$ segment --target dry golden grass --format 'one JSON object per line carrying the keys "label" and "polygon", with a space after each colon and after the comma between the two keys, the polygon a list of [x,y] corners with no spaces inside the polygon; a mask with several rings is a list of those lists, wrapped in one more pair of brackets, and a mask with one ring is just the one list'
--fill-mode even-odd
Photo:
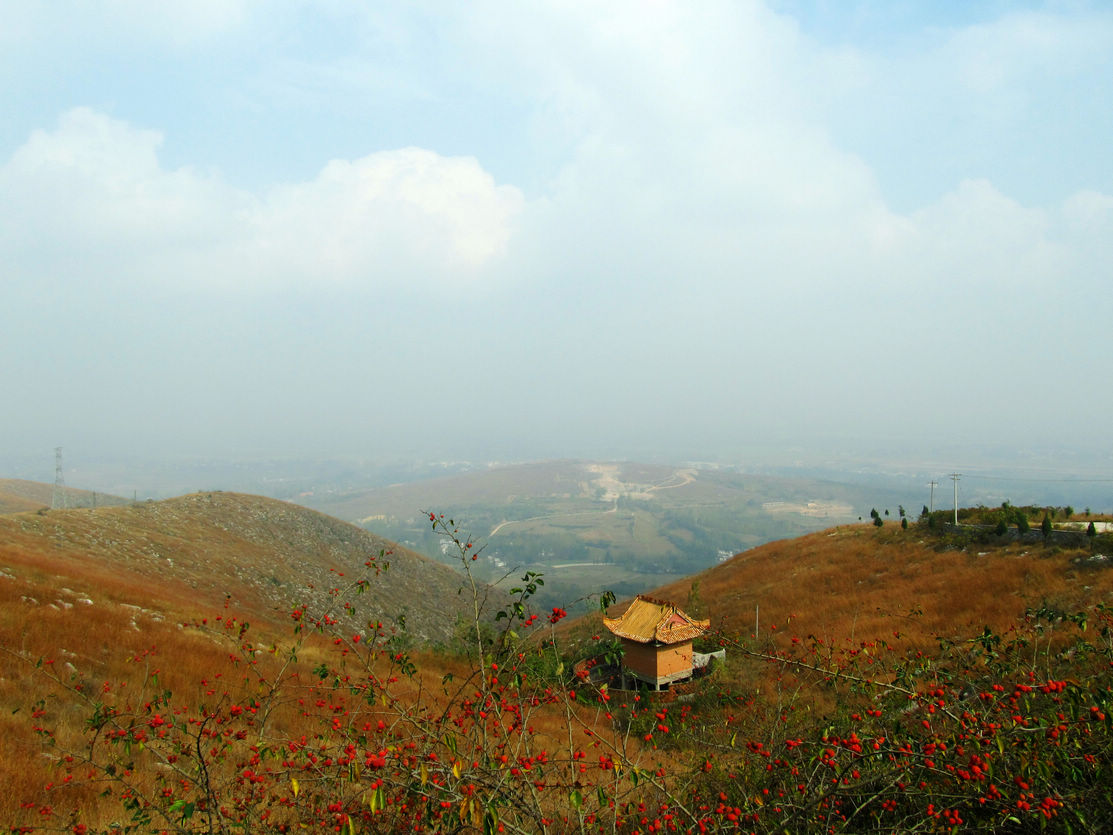
{"label": "dry golden grass", "polygon": [[[134,694],[135,700],[149,699],[156,675],[159,687],[182,693],[195,692],[200,681],[228,663],[228,647],[195,629],[183,627],[184,623],[223,615],[223,600],[216,594],[203,595],[174,577],[153,579],[114,562],[95,561],[62,548],[44,555],[36,538],[8,530],[9,539],[0,546],[0,645],[3,649],[0,683],[0,728],[9,755],[0,760],[0,783],[11,789],[0,796],[0,820],[15,820],[22,803],[41,799],[43,787],[56,778],[52,773],[53,751],[33,734],[32,711],[42,710],[41,723],[55,729],[63,746],[78,746],[91,708],[80,701],[79,693],[96,700],[106,689]],[[88,787],[69,799],[86,809],[96,804]],[[276,629],[263,616],[261,627]]]}
{"label": "dry golden grass", "polygon": [[[80,748],[91,706],[79,694],[95,699],[106,688],[129,704],[140,704],[157,690],[172,690],[176,704],[195,705],[217,693],[236,700],[260,692],[259,681],[278,677],[294,639],[288,608],[276,608],[266,586],[243,579],[268,567],[266,532],[277,525],[296,553],[305,537],[335,535],[330,523],[315,521],[309,533],[282,526],[286,506],[256,505],[248,497],[198,497],[168,513],[149,507],[24,514],[0,519],[0,728],[8,755],[0,761],[0,820],[19,820],[22,802],[72,804],[96,819],[97,795],[91,786],[44,793],[43,787],[57,778],[51,752],[33,732],[31,714],[42,697],[43,722],[56,730],[61,747]],[[934,647],[936,635],[965,638],[989,626],[1003,631],[1027,608],[1047,603],[1068,611],[1113,597],[1113,571],[1083,566],[1078,554],[1020,545],[940,550],[936,541],[918,531],[860,525],[839,528],[754,549],[708,571],[651,592],[685,607],[695,587],[702,616],[725,634],[747,636],[753,631],[755,605],[760,605],[761,637],[778,646],[790,635],[817,635],[830,644],[901,637],[910,646]],[[420,650],[414,656],[417,674],[399,679],[392,692],[405,710],[422,706],[427,717],[448,709],[476,688],[465,660]],[[296,736],[308,729],[297,694],[310,691],[314,666],[334,658],[338,647],[315,635],[300,648],[298,665],[285,669],[287,694],[272,714],[270,734]],[[571,721],[565,704],[541,705],[528,716],[534,746],[558,751],[568,744]],[[259,653],[251,666],[237,650],[239,631],[222,629],[229,617],[251,619],[250,641],[277,651]],[[571,707],[608,744],[622,744],[591,706]],[[385,706],[358,702],[346,704],[352,721],[398,714]],[[196,517],[211,501],[229,513],[216,523]],[[246,514],[253,531],[236,530],[231,523]],[[593,744],[578,728],[573,746]],[[202,542],[205,560],[187,560]],[[768,685],[763,672],[754,672],[754,682]],[[290,571],[290,559],[273,570]]]}
{"label": "dry golden grass", "polygon": [[1083,566],[1078,560],[1085,552],[1048,550],[1041,545],[970,546],[964,550],[938,550],[938,541],[913,527],[904,532],[895,525],[880,529],[870,525],[853,525],[763,545],[700,574],[650,592],[685,606],[694,585],[714,628],[730,635],[753,635],[757,607],[762,637],[773,633],[817,636],[835,641],[889,639],[898,631],[909,641],[932,645],[936,636],[959,638],[982,632],[985,625],[1001,630],[1009,627],[1029,608],[1047,603],[1069,611],[1113,599],[1113,570]]}
{"label": "dry golden grass", "polygon": [[[335,602],[328,591],[374,572],[363,564],[392,546],[344,523],[286,503],[235,494],[202,494],[162,503],[0,515],[0,724],[6,756],[0,760],[0,784],[12,789],[0,795],[0,820],[15,821],[21,803],[44,800],[42,788],[52,781],[50,752],[33,732],[32,711],[39,710],[66,745],[77,745],[91,710],[80,694],[94,698],[106,687],[140,698],[144,688],[169,689],[188,703],[201,697],[201,682],[218,676],[225,687],[244,667],[229,657],[237,644],[214,636],[229,615],[252,622],[248,637],[262,646],[290,647],[293,639],[290,609],[306,603],[321,611]],[[399,548],[387,557],[393,565],[370,585],[349,628],[407,611],[420,639],[449,637],[464,603],[455,593],[460,580],[443,567]],[[283,655],[282,649],[276,656],[260,655],[258,674],[273,675]],[[85,809],[95,801],[83,795],[69,799]]]}
{"label": "dry golden grass", "polygon": [[231,595],[233,605],[255,617],[284,617],[292,607],[306,601],[322,608],[331,590],[367,573],[367,560],[389,561],[391,568],[364,595],[365,607],[384,620],[404,614],[410,631],[421,641],[445,641],[452,637],[457,615],[466,611],[456,592],[462,582],[457,572],[351,525],[295,505],[261,497],[216,492],[130,506],[48,511],[0,516],[0,541],[10,554],[0,550],[0,561],[15,552],[65,573],[77,573],[74,583],[98,580],[97,566],[130,579],[142,601],[165,585],[188,599],[211,604]]}

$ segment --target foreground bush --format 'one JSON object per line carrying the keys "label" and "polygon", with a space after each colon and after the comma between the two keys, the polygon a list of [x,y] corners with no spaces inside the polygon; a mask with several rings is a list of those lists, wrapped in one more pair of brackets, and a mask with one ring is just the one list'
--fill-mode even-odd
{"label": "foreground bush", "polygon": [[135,680],[90,687],[87,680],[58,673],[48,659],[22,659],[39,666],[42,689],[25,706],[52,776],[27,798],[12,831],[261,833],[324,830],[347,832],[745,831],[750,832],[1105,831],[1112,802],[1110,709],[1111,616],[1102,606],[1089,613],[1030,612],[1005,636],[986,631],[962,643],[945,642],[933,653],[899,650],[883,641],[833,645],[813,637],[761,648],[720,635],[733,657],[747,659],[749,678],[719,672],[691,702],[597,688],[571,676],[555,640],[563,609],[534,613],[529,601],[544,579],[530,573],[491,627],[482,614],[483,592],[467,571],[479,548],[449,520],[430,514],[430,524],[457,548],[473,607],[465,658],[435,660],[407,652],[405,638],[373,623],[356,632],[344,626],[359,615],[359,594],[374,577],[334,591],[335,608],[317,613],[303,606],[290,613],[294,639],[284,646],[257,646],[249,626],[230,613],[190,626],[227,644],[226,663],[185,692],[165,690],[146,657],[137,656]]}

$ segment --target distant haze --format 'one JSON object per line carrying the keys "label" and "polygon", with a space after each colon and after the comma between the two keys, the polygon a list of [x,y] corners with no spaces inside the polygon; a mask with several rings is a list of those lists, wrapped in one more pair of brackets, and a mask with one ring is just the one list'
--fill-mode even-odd
{"label": "distant haze", "polygon": [[732,2],[265,4],[245,0],[192,4],[0,3],[0,461],[46,459],[57,444],[85,457],[650,458],[680,460],[807,455],[818,462],[860,449],[884,457],[914,445],[926,460],[953,461],[961,450],[1086,450],[1085,462],[1109,464],[1113,392],[1104,371],[1113,350],[1113,13],[1105,2]]}

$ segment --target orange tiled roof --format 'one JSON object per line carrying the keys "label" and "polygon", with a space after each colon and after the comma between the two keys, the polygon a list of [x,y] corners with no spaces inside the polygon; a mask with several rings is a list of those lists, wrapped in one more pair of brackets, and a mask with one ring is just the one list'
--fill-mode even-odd
{"label": "orange tiled roof", "polygon": [[620,618],[604,618],[603,622],[607,629],[617,636],[641,643],[656,642],[666,644],[673,644],[694,639],[710,628],[710,620],[696,620],[688,616],[672,603],[645,596],[639,594]]}

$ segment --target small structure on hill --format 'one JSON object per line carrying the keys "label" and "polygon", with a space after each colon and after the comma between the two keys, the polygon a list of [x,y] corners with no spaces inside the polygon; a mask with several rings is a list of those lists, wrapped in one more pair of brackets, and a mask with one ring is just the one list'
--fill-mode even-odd
{"label": "small structure on hill", "polygon": [[664,686],[693,676],[693,640],[706,632],[710,626],[710,620],[695,620],[671,603],[639,594],[622,616],[615,618],[603,617],[605,628],[621,639],[623,648],[622,677],[624,690],[628,674],[659,690]]}

